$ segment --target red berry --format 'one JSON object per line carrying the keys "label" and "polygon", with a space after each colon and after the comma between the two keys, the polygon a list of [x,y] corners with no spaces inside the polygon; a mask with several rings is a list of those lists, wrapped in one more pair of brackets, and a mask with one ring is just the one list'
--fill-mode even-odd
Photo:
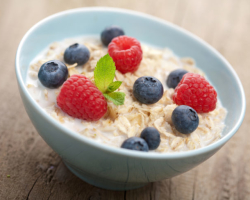
{"label": "red berry", "polygon": [[121,36],[114,38],[111,42],[108,47],[108,52],[114,61],[116,66],[116,69],[120,71],[121,73],[134,72],[137,70],[142,59],[142,51],[141,46],[139,41],[134,38],[126,36]]}
{"label": "red berry", "polygon": [[97,121],[106,113],[107,109],[107,103],[104,96],[92,82],[88,78],[83,75],[72,75],[63,85],[59,94],[57,98],[57,104],[64,112],[73,117],[89,121]]}
{"label": "red berry", "polygon": [[183,77],[180,82],[175,89],[173,96],[173,101],[178,105],[186,105],[191,107],[194,109],[199,113],[206,113],[212,111],[216,108],[217,96],[217,94],[215,90],[204,77],[198,74],[190,73],[186,73]]}

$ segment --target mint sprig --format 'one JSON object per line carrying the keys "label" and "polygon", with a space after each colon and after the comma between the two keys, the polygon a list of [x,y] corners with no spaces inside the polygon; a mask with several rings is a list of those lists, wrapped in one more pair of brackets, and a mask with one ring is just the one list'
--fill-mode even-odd
{"label": "mint sprig", "polygon": [[115,92],[120,86],[122,83],[121,81],[117,81],[113,82],[113,80],[115,76],[115,71],[116,69],[115,64],[113,60],[110,56],[111,55],[107,54],[104,56],[98,61],[94,71],[94,79],[96,87],[103,93],[104,97],[111,101],[116,105],[123,105],[124,103],[125,97],[125,93],[121,92]]}
{"label": "mint sprig", "polygon": [[107,99],[112,101],[115,105],[123,105],[124,103],[125,97],[125,93],[121,92],[111,92],[113,93],[109,93],[107,94],[105,93],[104,95]]}
{"label": "mint sprig", "polygon": [[122,83],[122,81],[117,81],[110,83],[106,91],[106,93],[111,93],[118,89]]}

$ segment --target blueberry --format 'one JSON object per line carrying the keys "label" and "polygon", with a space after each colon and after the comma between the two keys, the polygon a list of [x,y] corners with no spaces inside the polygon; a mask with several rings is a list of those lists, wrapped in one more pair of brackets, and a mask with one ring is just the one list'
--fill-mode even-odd
{"label": "blueberry", "polygon": [[125,140],[121,146],[121,148],[130,149],[130,150],[143,151],[148,152],[149,148],[148,145],[144,139],[137,137],[131,137],[126,140]]}
{"label": "blueberry", "polygon": [[171,88],[176,88],[176,87],[181,80],[184,74],[188,73],[189,72],[183,69],[178,69],[173,71],[169,74],[169,75],[166,82],[168,87]]}
{"label": "blueberry", "polygon": [[67,48],[64,53],[64,61],[69,64],[72,64],[77,63],[78,65],[82,65],[86,63],[89,59],[90,57],[90,53],[87,47],[81,44],[75,43]]}
{"label": "blueberry", "polygon": [[114,38],[118,36],[120,36],[125,34],[124,31],[120,28],[116,26],[111,26],[106,28],[102,31],[101,35],[101,39],[102,43],[106,46],[110,45],[109,44],[112,40]]}
{"label": "blueberry", "polygon": [[148,76],[144,76],[139,78],[135,81],[135,82],[133,86],[133,94],[136,99],[140,102],[146,104],[151,104],[155,103],[159,101],[163,95],[163,88],[162,84],[159,80],[154,77]]}
{"label": "blueberry", "polygon": [[141,136],[140,137],[144,139],[147,143],[149,148],[149,150],[153,150],[157,149],[157,148],[160,144],[161,140],[160,138],[160,134],[158,130],[156,128],[152,127],[148,127],[146,128],[141,132]]}
{"label": "blueberry", "polygon": [[199,118],[197,113],[194,109],[190,107],[185,105],[181,105],[174,109],[174,110],[171,117],[173,124],[177,131],[184,134],[188,134],[194,131],[195,131],[198,126],[199,122]]}
{"label": "blueberry", "polygon": [[38,77],[40,81],[45,87],[53,89],[56,88],[60,87],[67,79],[68,75],[68,70],[65,64],[57,60],[52,60],[43,64],[40,69],[38,73]]}

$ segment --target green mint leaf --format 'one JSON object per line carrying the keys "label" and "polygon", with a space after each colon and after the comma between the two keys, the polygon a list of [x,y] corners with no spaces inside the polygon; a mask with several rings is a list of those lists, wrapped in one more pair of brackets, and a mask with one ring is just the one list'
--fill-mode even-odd
{"label": "green mint leaf", "polygon": [[103,94],[107,99],[111,101],[116,105],[123,105],[124,103],[125,97],[125,93],[121,92],[112,92],[114,93],[104,94]]}
{"label": "green mint leaf", "polygon": [[115,71],[116,69],[115,64],[113,60],[109,55],[110,54],[107,54],[104,56],[98,61],[94,71],[94,79],[96,87],[103,93],[107,90],[108,86],[112,83],[115,76]]}
{"label": "green mint leaf", "polygon": [[110,83],[105,93],[111,93],[118,89],[122,83],[122,81],[116,81],[111,83]]}
{"label": "green mint leaf", "polygon": [[112,58],[107,54],[98,61],[94,71],[94,78],[96,87],[100,90],[107,99],[111,101],[116,105],[123,105],[125,100],[125,93],[121,92],[113,92],[118,89],[122,83],[121,81],[117,81],[113,82],[113,80],[115,76],[115,71],[116,69],[115,64]]}

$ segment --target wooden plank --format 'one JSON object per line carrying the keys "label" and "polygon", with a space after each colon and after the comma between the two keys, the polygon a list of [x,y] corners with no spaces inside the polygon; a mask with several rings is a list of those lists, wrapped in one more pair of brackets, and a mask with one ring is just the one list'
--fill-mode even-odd
{"label": "wooden plank", "polygon": [[[249,10],[250,4],[249,0],[219,0],[182,0],[174,1],[170,0],[120,1],[99,0],[93,1],[89,0],[85,1],[77,0],[73,1],[27,0],[22,1],[16,0],[0,1],[0,70],[0,91],[5,95],[0,95],[0,112],[2,113],[0,121],[0,199],[119,199],[197,199],[250,199],[250,144],[247,136],[249,132],[248,125],[250,121],[250,111],[249,104],[250,92],[248,88],[250,84],[249,74],[250,57],[250,39],[249,35],[250,29],[250,14]],[[123,192],[117,192],[99,189],[84,182],[69,172],[58,156],[41,138],[33,127],[22,105],[15,81],[14,59],[17,46],[25,32],[38,21],[51,14],[64,10],[83,6],[108,6],[119,7],[136,10],[160,17],[176,24],[194,33],[212,45],[226,57],[233,66],[243,83],[247,99],[247,113],[244,123],[236,135],[213,157],[196,168],[186,173],[171,179],[149,184],[141,189]]]}

